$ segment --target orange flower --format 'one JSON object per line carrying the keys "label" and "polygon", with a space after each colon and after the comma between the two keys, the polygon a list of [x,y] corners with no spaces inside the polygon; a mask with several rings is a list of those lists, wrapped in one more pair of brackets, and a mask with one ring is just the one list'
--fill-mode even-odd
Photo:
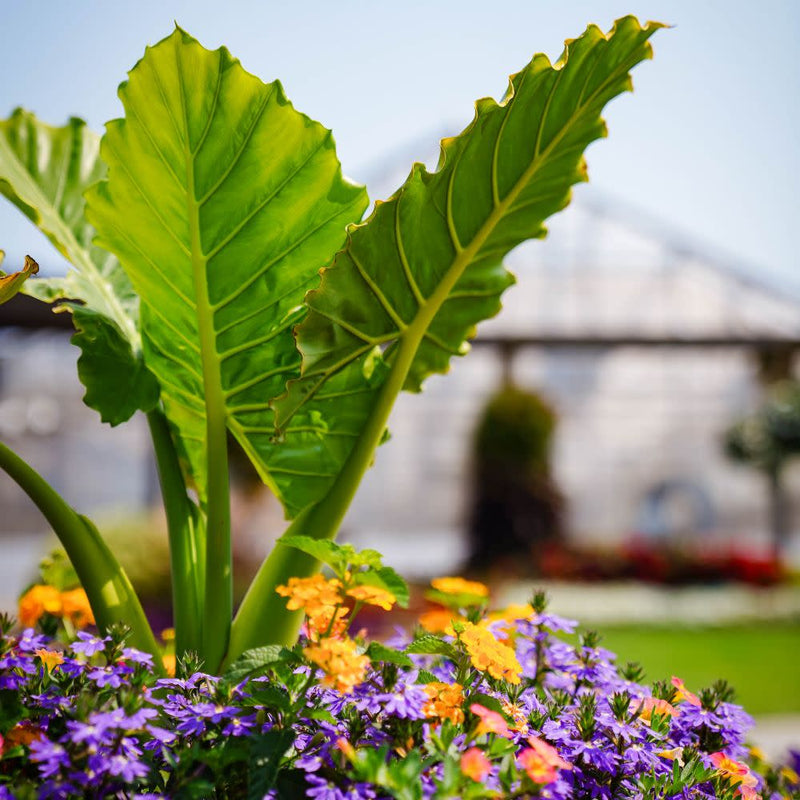
{"label": "orange flower", "polygon": [[470,711],[480,718],[479,724],[476,730],[477,735],[484,733],[493,733],[509,739],[511,735],[507,724],[504,718],[500,714],[489,709],[477,703],[473,703],[470,707]]}
{"label": "orange flower", "polygon": [[528,739],[529,746],[518,755],[518,762],[532,780],[538,784],[546,784],[554,781],[557,777],[559,769],[571,769],[571,766],[560,757],[556,749],[543,740],[533,736]]}
{"label": "orange flower", "polygon": [[77,628],[83,628],[95,624],[95,619],[84,588],[77,588],[62,593],[61,597],[62,609],[61,614],[72,622]]}
{"label": "orange flower", "polygon": [[459,615],[443,607],[437,607],[422,613],[419,618],[420,625],[427,631],[431,633],[446,633],[453,636],[452,621],[461,619]]}
{"label": "orange flower", "polygon": [[459,634],[459,638],[465,645],[474,667],[483,672],[487,672],[493,677],[499,680],[504,680],[512,684],[519,684],[522,669],[512,648],[498,641],[490,631],[465,621],[463,631]]}
{"label": "orange flower", "polygon": [[450,594],[454,595],[463,594],[474,595],[479,597],[488,598],[489,594],[489,590],[487,586],[479,582],[466,580],[460,577],[441,577],[430,581],[433,588],[445,594]]}
{"label": "orange flower", "polygon": [[23,745],[28,746],[35,740],[41,739],[43,735],[41,730],[35,724],[30,721],[21,721],[5,735],[4,745],[4,749],[9,749],[18,745]]}
{"label": "orange flower", "polygon": [[23,627],[33,627],[45,613],[60,615],[62,607],[61,594],[55,587],[44,585],[35,585],[19,599],[18,615],[20,623]]}
{"label": "orange flower", "polygon": [[477,782],[482,782],[491,771],[491,766],[490,762],[484,753],[478,747],[471,747],[462,754],[460,761],[460,768],[463,774]]}
{"label": "orange flower", "polygon": [[456,724],[464,723],[465,715],[462,707],[464,702],[463,688],[459,683],[449,684],[434,681],[425,685],[424,689],[430,699],[423,707],[422,711],[427,717],[436,719],[440,721],[447,719]]}
{"label": "orange flower", "polygon": [[322,606],[316,613],[307,615],[307,632],[310,639],[318,639],[324,636],[341,637],[347,629],[349,622],[347,618],[349,611],[345,608],[338,608],[331,606]]}
{"label": "orange flower", "polygon": [[57,667],[64,662],[64,657],[60,652],[43,649],[38,649],[34,651],[36,656],[38,656],[43,665],[45,666],[48,672],[52,672]]}
{"label": "orange flower", "polygon": [[357,654],[355,642],[349,639],[342,639],[326,638],[317,643],[304,648],[303,652],[307,658],[318,666],[326,673],[322,681],[323,685],[333,688],[344,694],[352,693],[353,687],[364,680],[370,661],[369,656]]}
{"label": "orange flower", "polygon": [[678,691],[675,699],[679,702],[683,700],[694,706],[699,707],[702,705],[700,699],[694,694],[686,689],[684,682],[680,679],[674,676],[670,679],[672,684]]}
{"label": "orange flower", "polygon": [[318,615],[324,607],[335,607],[343,601],[340,592],[342,585],[338,579],[327,579],[319,573],[307,578],[290,577],[287,585],[278,586],[275,591],[282,596],[288,597],[287,606],[289,610],[303,610],[310,616]]}
{"label": "orange flower", "polygon": [[367,585],[358,585],[347,590],[346,594],[360,602],[380,607],[387,611],[391,609],[396,602],[396,598],[392,593],[385,589],[378,587]]}
{"label": "orange flower", "polygon": [[349,761],[354,762],[356,757],[356,751],[352,744],[346,739],[340,736],[335,743],[336,748],[342,752]]}
{"label": "orange flower", "polygon": [[176,670],[176,656],[174,653],[162,654],[162,662],[165,669],[167,673],[170,677],[174,677]]}

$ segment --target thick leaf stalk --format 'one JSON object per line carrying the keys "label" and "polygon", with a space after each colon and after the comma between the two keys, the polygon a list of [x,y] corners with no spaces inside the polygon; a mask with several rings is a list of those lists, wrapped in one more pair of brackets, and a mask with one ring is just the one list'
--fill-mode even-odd
{"label": "thick leaf stalk", "polygon": [[100,630],[107,630],[112,624],[123,623],[131,629],[129,644],[153,655],[157,671],[162,672],[160,652],[147,619],[127,575],[112,554],[91,521],[75,512],[49,485],[42,477],[8,447],[0,443],[0,467],[24,490],[46,518],[64,547],[86,592]]}
{"label": "thick leaf stalk", "polygon": [[[377,205],[369,220],[351,230],[346,247],[323,273],[322,285],[307,296],[308,317],[297,329],[297,343],[303,355],[302,379],[290,382],[286,395],[275,402],[277,424],[285,439],[286,460],[303,479],[304,502],[312,506],[293,532],[332,539],[381,438],[396,396],[402,388],[418,391],[427,375],[448,370],[451,356],[464,354],[479,322],[499,311],[501,294],[514,280],[502,265],[502,258],[522,241],[545,236],[545,219],[568,205],[572,185],[588,179],[583,153],[589,144],[607,133],[600,112],[610,100],[632,87],[629,70],[652,54],[648,40],[661,25],[625,17],[607,35],[593,25],[579,38],[568,42],[561,58],[554,66],[541,54],[511,79],[507,95],[500,104],[488,98],[477,102],[475,119],[461,135],[443,141],[439,168],[433,174],[417,163],[402,188],[388,202]],[[238,613],[234,638],[250,647],[270,641],[270,632],[254,630],[255,604],[262,603],[304,562],[272,553]]]}

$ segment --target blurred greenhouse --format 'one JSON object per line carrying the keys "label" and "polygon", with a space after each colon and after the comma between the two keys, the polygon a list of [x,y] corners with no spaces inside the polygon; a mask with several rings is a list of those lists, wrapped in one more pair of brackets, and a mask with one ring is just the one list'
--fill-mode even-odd
{"label": "blurred greenhouse", "polygon": [[[793,376],[800,339],[800,299],[761,281],[760,277],[610,203],[587,202],[581,189],[573,206],[554,220],[548,239],[517,250],[507,262],[519,281],[506,295],[504,314],[482,326],[469,358],[457,360],[448,379],[431,378],[421,397],[402,396],[390,424],[396,436],[382,447],[346,522],[344,538],[380,549],[391,564],[413,578],[456,571],[468,557],[465,530],[471,492],[470,457],[474,427],[488,398],[506,381],[541,394],[557,414],[552,475],[564,498],[564,530],[568,542],[604,548],[635,538],[653,543],[686,543],[710,549],[731,548],[757,555],[770,551],[769,499],[763,475],[727,459],[721,442],[732,422],[758,407],[770,382]],[[142,416],[113,431],[82,403],[68,327],[22,328],[11,324],[16,303],[0,309],[0,435],[82,512],[98,516],[142,511],[157,501],[157,487]],[[43,523],[35,509],[11,481],[1,480],[4,606],[25,581],[44,541]],[[243,492],[239,504],[241,548],[263,553],[283,526],[277,504],[263,492],[257,502]],[[788,471],[784,487],[791,534],[785,555],[797,562],[800,501],[800,472]],[[68,322],[39,314],[44,323]]]}

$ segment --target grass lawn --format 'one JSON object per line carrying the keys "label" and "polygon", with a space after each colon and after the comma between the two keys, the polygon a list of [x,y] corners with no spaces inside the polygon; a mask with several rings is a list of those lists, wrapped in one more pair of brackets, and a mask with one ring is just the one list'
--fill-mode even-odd
{"label": "grass lawn", "polygon": [[603,636],[602,645],[618,655],[618,664],[636,660],[646,669],[648,681],[668,679],[673,675],[681,677],[689,689],[696,691],[721,678],[725,679],[736,689],[736,700],[753,715],[783,712],[800,712],[800,622],[753,624],[719,627],[679,627],[598,626]]}

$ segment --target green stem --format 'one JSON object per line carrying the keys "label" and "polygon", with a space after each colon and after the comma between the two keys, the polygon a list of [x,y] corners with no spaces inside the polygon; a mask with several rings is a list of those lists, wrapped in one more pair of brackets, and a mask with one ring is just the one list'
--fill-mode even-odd
{"label": "green stem", "polygon": [[8,447],[0,442],[0,467],[22,488],[43,514],[63,545],[86,592],[99,628],[105,632],[113,623],[123,623],[131,629],[129,644],[154,656],[156,671],[163,673],[160,652],[145,614],[128,578],[91,521],[75,512],[41,476]]}
{"label": "green stem", "polygon": [[[186,180],[186,207],[189,230],[191,267],[195,296],[206,418],[206,475],[205,582],[202,612],[202,647],[200,654],[204,661],[206,670],[213,673],[217,670],[226,652],[233,613],[233,590],[229,479],[225,398],[222,389],[221,364],[217,348],[214,315],[209,295],[208,278],[208,256],[204,253],[201,233],[200,208],[195,185],[195,152],[192,148],[184,80],[182,74],[178,82],[183,120],[182,139]],[[181,60],[176,51],[176,61],[180,73]]]}
{"label": "green stem", "polygon": [[[426,305],[405,333],[386,381],[380,390],[375,404],[351,453],[328,493],[320,502],[301,513],[283,535],[301,534],[321,539],[334,539],[364,474],[372,462],[375,450],[382,440],[393,404],[403,386],[417,350],[434,312]],[[275,594],[275,587],[288,581],[289,577],[307,577],[319,568],[319,561],[293,548],[275,547],[263,564],[251,584],[233,623],[226,663],[231,663],[246,650],[267,643],[290,645],[296,640],[302,617],[299,613],[286,611],[284,600]],[[266,618],[270,623],[268,627],[262,623]]]}
{"label": "green stem", "polygon": [[202,615],[205,574],[205,545],[202,524],[197,517],[197,510],[187,495],[185,484],[168,424],[160,409],[147,413],[147,418],[155,453],[168,530],[171,569],[173,619],[176,633],[175,646],[177,655],[183,655],[188,649],[200,653],[202,645]]}
{"label": "green stem", "polygon": [[[197,318],[203,377],[206,418],[206,465],[207,469],[205,597],[202,616],[203,646],[201,652],[207,672],[216,672],[227,650],[233,612],[233,589],[229,481],[225,398],[222,391],[221,366],[216,346],[216,335],[207,279],[207,258],[203,252],[200,231],[199,207],[195,190],[193,155],[186,139],[184,143],[187,181],[187,208],[189,225],[191,262],[197,309]],[[185,128],[188,138],[188,123],[185,119]]]}

